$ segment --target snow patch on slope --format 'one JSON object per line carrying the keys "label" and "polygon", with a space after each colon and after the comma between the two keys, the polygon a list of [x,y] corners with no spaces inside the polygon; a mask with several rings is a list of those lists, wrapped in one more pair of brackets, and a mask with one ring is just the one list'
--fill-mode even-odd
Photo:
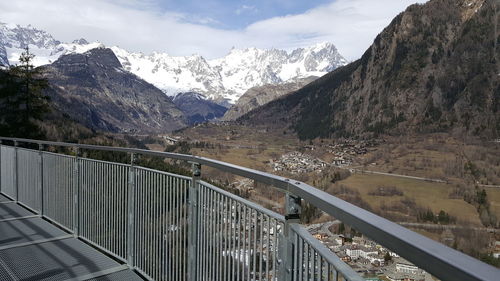
{"label": "snow patch on slope", "polygon": [[[116,46],[111,47],[124,69],[134,74],[157,87],[170,96],[183,92],[199,92],[206,98],[223,102],[235,103],[248,89],[256,86],[285,83],[298,78],[313,76],[321,76],[338,67],[348,63],[339,53],[332,43],[321,43],[309,47],[296,49],[290,52],[276,49],[259,49],[255,48],[239,49],[233,49],[224,57],[212,60],[207,60],[200,55],[182,56],[171,56],[166,53],[155,52],[149,55],[131,52]],[[75,40],[71,43],[63,43],[56,40],[48,33],[30,26],[22,27],[18,25],[4,24],[0,23],[0,64],[17,64],[19,58],[25,47],[29,45],[30,51],[36,56],[33,65],[38,66],[52,63],[62,55],[72,53],[84,53],[94,48],[106,47],[99,42],[89,43],[84,39]]]}

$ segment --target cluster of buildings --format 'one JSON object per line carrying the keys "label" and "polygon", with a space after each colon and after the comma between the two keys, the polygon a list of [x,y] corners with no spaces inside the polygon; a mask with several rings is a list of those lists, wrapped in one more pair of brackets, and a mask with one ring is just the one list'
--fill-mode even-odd
{"label": "cluster of buildings", "polygon": [[271,159],[270,164],[274,171],[286,171],[295,174],[306,173],[314,171],[319,172],[323,171],[329,164],[322,160],[314,157],[313,156],[296,151],[282,155],[279,159]]}
{"label": "cluster of buildings", "polygon": [[331,164],[337,167],[343,167],[351,165],[355,157],[361,155],[368,153],[368,148],[376,145],[377,144],[373,141],[346,140],[341,142],[330,145],[327,146],[327,151],[335,156]]}
{"label": "cluster of buildings", "polygon": [[342,235],[332,233],[329,227],[332,223],[326,226],[322,225],[313,225],[309,226],[309,231],[319,240],[340,258],[362,276],[366,277],[370,277],[374,280],[381,278],[378,280],[405,281],[429,281],[434,280],[431,275],[411,263],[403,258],[371,240],[364,237],[355,237],[349,238]]}

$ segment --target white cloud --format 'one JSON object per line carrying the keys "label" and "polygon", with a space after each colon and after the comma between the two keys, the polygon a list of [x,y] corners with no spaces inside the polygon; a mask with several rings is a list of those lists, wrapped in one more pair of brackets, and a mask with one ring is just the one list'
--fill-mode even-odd
{"label": "white cloud", "polygon": [[254,6],[246,5],[242,5],[242,6],[237,9],[236,8],[235,14],[238,15],[242,14],[243,13],[248,11],[251,12],[256,12],[259,10]]}
{"label": "white cloud", "polygon": [[382,31],[398,13],[402,11],[409,5],[415,3],[423,3],[428,0],[338,0],[329,4],[312,9],[302,14],[274,18],[258,22],[248,26],[246,32],[262,40],[266,38],[273,38],[274,42],[278,42],[278,46],[289,48],[320,41],[329,41],[335,44],[341,53],[349,59],[357,59],[369,47],[376,35]]}
{"label": "white cloud", "polygon": [[[84,1],[74,0],[17,0],[15,1],[0,1],[0,21],[25,25],[29,24],[52,33],[57,40],[68,41],[82,37],[90,41],[99,41],[109,46],[116,45],[135,51],[150,52],[154,50],[163,51],[175,55],[186,55],[197,53],[210,58],[224,55],[231,46],[242,47],[254,46],[264,48],[274,47],[288,49],[324,41],[329,41],[335,44],[343,55],[352,60],[358,58],[371,43],[375,36],[400,12],[407,6],[416,2],[423,2],[427,0],[338,0],[326,5],[315,8],[300,14],[273,18],[253,23],[243,30],[224,30],[203,25],[210,22],[210,18],[193,21],[193,16],[170,12],[159,12],[155,5],[155,0],[88,0]],[[256,8],[248,6],[241,11]]]}

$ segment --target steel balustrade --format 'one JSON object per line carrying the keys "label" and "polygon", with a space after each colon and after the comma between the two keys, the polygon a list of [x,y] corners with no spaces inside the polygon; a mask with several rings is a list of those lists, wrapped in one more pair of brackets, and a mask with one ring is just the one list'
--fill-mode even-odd
{"label": "steel balustrade", "polygon": [[[122,261],[151,280],[275,280],[279,281],[306,280],[363,280],[353,270],[310,234],[299,223],[301,200],[305,201],[351,226],[439,278],[445,280],[496,280],[499,270],[308,185],[301,182],[203,157],[145,150],[10,138],[0,138],[0,191],[83,240]],[[286,193],[285,216],[281,215],[205,182],[200,177],[201,164],[270,185]],[[135,160],[140,154],[192,162],[193,176],[187,177],[136,166]],[[80,158],[80,149],[123,152],[132,154],[130,165]],[[59,146],[76,148],[76,157],[43,151],[43,146]],[[18,147],[18,143],[39,144],[40,151]],[[13,142],[15,146],[6,146],[5,142]]]}

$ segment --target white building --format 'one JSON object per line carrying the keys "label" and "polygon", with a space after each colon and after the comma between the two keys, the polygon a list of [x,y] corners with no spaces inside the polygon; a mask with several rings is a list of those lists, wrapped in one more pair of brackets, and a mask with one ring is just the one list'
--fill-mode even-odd
{"label": "white building", "polygon": [[396,261],[396,268],[397,272],[403,273],[416,274],[421,274],[421,270],[416,266],[409,262],[401,258]]}
{"label": "white building", "polygon": [[361,257],[367,259],[369,259],[370,254],[371,255],[378,255],[378,251],[374,248],[369,248],[362,246],[353,244],[351,245],[347,245],[345,248],[346,254],[352,259],[356,259]]}

